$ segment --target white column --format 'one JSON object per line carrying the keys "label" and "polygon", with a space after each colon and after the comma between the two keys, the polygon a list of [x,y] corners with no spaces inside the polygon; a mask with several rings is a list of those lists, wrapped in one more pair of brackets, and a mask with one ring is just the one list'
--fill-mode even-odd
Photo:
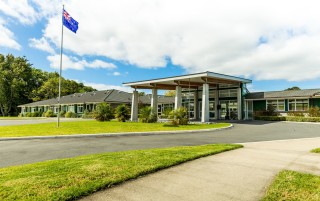
{"label": "white column", "polygon": [[202,102],[202,113],[201,122],[209,122],[209,85],[207,84],[203,84]]}
{"label": "white column", "polygon": [[199,109],[198,102],[198,90],[195,90],[194,93],[194,117],[197,121],[199,117],[199,112],[198,107]]}
{"label": "white column", "polygon": [[237,90],[237,102],[238,116],[238,120],[241,120],[242,118],[242,103],[241,98],[242,100],[242,93],[241,88],[240,86]]}
{"label": "white column", "polygon": [[180,107],[181,107],[182,103],[182,101],[181,94],[182,90],[180,86],[176,86],[175,102],[175,106],[174,109],[176,109]]}
{"label": "white column", "polygon": [[154,88],[152,90],[151,102],[152,112],[153,114],[157,114],[158,106],[158,99],[157,90],[158,89]]}
{"label": "white column", "polygon": [[219,118],[219,114],[220,116],[218,108],[219,102],[219,94],[218,85],[217,88],[215,91],[215,119],[218,120]]}
{"label": "white column", "polygon": [[136,91],[133,91],[132,98],[131,113],[131,121],[138,121],[138,91],[134,90]]}

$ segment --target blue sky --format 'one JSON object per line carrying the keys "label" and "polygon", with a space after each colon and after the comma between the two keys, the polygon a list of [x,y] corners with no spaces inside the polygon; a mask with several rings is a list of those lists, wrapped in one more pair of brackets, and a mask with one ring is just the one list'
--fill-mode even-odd
{"label": "blue sky", "polygon": [[205,0],[192,1],[146,0],[89,1],[79,0],[58,1],[42,0],[22,0],[18,1],[0,0],[0,53],[26,57],[34,67],[49,71],[58,71],[61,34],[61,15],[62,3],[72,17],[79,22],[79,29],[77,35],[64,28],[64,51],[63,76],[69,79],[77,80],[100,90],[113,88],[129,91],[122,83],[134,81],[208,71],[248,78],[253,80],[253,84],[248,87],[250,91],[262,91],[281,90],[294,86],[302,88],[320,88],[320,58],[318,54],[320,50],[320,17],[317,12],[318,2],[309,0],[301,2],[283,1],[272,1],[259,2],[247,0],[236,2],[228,0],[222,2]]}

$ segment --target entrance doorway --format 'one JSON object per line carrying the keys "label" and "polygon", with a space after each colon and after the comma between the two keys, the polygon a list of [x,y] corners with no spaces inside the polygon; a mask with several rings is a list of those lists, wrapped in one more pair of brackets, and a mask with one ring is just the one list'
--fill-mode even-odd
{"label": "entrance doorway", "polygon": [[238,113],[238,107],[237,100],[221,100],[220,103],[221,106],[220,115],[219,119],[234,120],[236,120],[238,116],[237,111]]}

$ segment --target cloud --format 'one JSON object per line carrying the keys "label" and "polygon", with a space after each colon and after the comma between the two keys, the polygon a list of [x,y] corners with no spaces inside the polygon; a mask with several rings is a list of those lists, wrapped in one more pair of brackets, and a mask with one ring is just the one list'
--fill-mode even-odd
{"label": "cloud", "polygon": [[19,43],[17,43],[14,37],[14,33],[9,30],[9,29],[5,27],[5,23],[0,17],[0,46],[14,49],[19,50],[21,49],[21,47]]}
{"label": "cloud", "polygon": [[86,86],[90,86],[98,90],[107,90],[114,89],[122,91],[129,92],[131,93],[133,90],[132,88],[128,87],[114,85],[102,84],[89,82],[83,81],[82,83]]}
{"label": "cloud", "polygon": [[36,22],[39,17],[39,15],[36,11],[32,6],[28,0],[1,0],[0,3],[0,12],[2,12],[6,15],[16,19],[21,23],[24,24],[32,24]]}
{"label": "cloud", "polygon": [[[65,55],[64,54],[62,58],[63,64],[62,70],[72,69],[77,70],[82,70],[86,67],[91,68],[98,68],[109,69],[113,69],[117,68],[114,64],[105,62],[100,60],[95,60],[92,62],[88,62],[85,60],[79,60],[78,58],[74,57],[69,57]],[[60,55],[51,55],[53,56],[48,56],[47,58],[50,63],[50,67],[55,69],[59,69],[60,67]]]}
{"label": "cloud", "polygon": [[120,76],[122,74],[119,72],[113,72],[113,75],[116,76]]}
{"label": "cloud", "polygon": [[42,50],[49,53],[53,54],[55,53],[54,49],[50,46],[49,42],[43,37],[41,39],[37,39],[33,38],[29,39],[29,46],[35,48]]}

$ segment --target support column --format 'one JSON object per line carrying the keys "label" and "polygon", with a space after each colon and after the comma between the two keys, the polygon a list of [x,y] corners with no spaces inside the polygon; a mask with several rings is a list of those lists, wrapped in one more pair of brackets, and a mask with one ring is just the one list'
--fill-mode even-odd
{"label": "support column", "polygon": [[237,90],[237,104],[238,116],[238,120],[241,120],[242,118],[242,90],[240,85],[239,88]]}
{"label": "support column", "polygon": [[181,107],[182,103],[182,99],[181,94],[182,90],[180,86],[176,86],[175,102],[175,106],[174,109],[176,109],[180,107]]}
{"label": "support column", "polygon": [[199,118],[199,113],[198,98],[198,90],[195,90],[194,93],[194,116],[195,120],[198,120]]}
{"label": "support column", "polygon": [[131,114],[131,121],[138,121],[138,91],[134,90],[132,96]]}
{"label": "support column", "polygon": [[154,88],[152,90],[151,102],[152,112],[153,114],[157,114],[158,106],[158,97],[157,90],[158,89]]}
{"label": "support column", "polygon": [[219,102],[219,92],[218,87],[220,86],[217,86],[217,89],[215,91],[215,119],[218,120],[219,118],[219,114],[220,116],[218,108]]}
{"label": "support column", "polygon": [[207,84],[203,84],[202,102],[202,113],[201,122],[209,122],[209,85]]}

